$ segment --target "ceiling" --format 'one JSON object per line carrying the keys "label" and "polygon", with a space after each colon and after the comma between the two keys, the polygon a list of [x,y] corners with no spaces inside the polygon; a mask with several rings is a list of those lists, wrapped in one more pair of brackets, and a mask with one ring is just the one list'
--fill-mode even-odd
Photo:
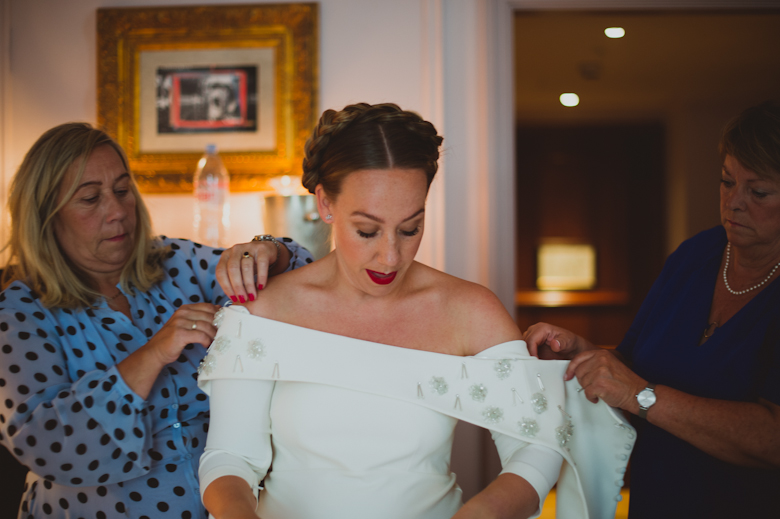
{"label": "ceiling", "polygon": [[[656,118],[675,108],[730,103],[752,103],[771,98],[780,101],[780,10],[763,12],[659,13],[517,12],[515,16],[515,56],[516,114],[519,120],[552,120]],[[579,107],[564,108],[557,98],[563,92],[576,92],[580,97]],[[622,39],[609,39],[604,34],[604,28],[622,26],[627,33]]]}

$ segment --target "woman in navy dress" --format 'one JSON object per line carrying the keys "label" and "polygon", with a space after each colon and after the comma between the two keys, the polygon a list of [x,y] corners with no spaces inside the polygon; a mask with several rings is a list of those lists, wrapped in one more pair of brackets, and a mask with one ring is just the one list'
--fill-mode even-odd
{"label": "woman in navy dress", "polygon": [[126,518],[206,518],[199,496],[197,465],[205,444],[209,414],[207,397],[196,386],[197,367],[214,335],[213,314],[228,297],[244,302],[258,294],[254,282],[265,285],[269,263],[273,274],[311,262],[309,253],[288,240],[284,245],[267,237],[223,251],[187,241],[153,236],[148,212],[140,197],[122,149],[103,132],[81,123],[67,123],[45,133],[28,152],[13,182],[9,201],[12,217],[10,248],[11,260],[4,273],[4,289],[0,296],[0,442],[30,469],[18,517]]}
{"label": "woman in navy dress", "polygon": [[684,242],[668,259],[616,354],[600,349],[573,333],[542,323],[533,326],[524,334],[531,350],[543,357],[555,355],[573,359],[566,376],[577,377],[589,399],[599,399],[638,416],[638,440],[632,457],[630,519],[691,518],[776,517],[780,510],[780,280],[780,121],[780,107],[767,103],[746,110],[726,127],[720,143],[722,166],[720,197],[721,226],[705,231]]}

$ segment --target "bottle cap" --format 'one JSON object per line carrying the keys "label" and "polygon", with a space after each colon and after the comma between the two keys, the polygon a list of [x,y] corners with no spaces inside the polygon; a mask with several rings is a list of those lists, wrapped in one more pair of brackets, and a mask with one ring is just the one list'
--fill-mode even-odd
{"label": "bottle cap", "polygon": [[217,145],[215,144],[207,144],[206,147],[206,153],[210,155],[213,155],[217,153]]}

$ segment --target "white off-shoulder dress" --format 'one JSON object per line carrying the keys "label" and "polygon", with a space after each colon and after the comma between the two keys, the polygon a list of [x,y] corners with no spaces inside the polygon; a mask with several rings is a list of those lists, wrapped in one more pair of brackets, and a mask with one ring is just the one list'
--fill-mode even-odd
{"label": "white off-shoulder dress", "polygon": [[[522,340],[491,347],[477,357],[460,357],[394,347],[335,335],[250,315],[241,307],[229,307],[218,313],[219,332],[200,368],[199,386],[210,395],[211,419],[206,449],[200,464],[201,493],[218,477],[229,475],[242,477],[258,496],[257,514],[264,519],[449,519],[462,506],[461,493],[450,470],[450,457],[455,426],[459,418],[491,429],[505,471],[524,477],[536,490],[542,502],[560,475],[568,475],[558,488],[572,495],[569,503],[557,508],[578,518],[614,516],[615,497],[633,440],[633,429],[606,405],[592,406],[585,415],[568,402],[562,377],[566,364],[530,358]],[[598,461],[585,473],[610,478],[609,485],[585,482],[572,455],[580,429],[593,422],[598,424],[596,446],[585,446],[587,459],[600,449],[612,458],[605,463]]]}

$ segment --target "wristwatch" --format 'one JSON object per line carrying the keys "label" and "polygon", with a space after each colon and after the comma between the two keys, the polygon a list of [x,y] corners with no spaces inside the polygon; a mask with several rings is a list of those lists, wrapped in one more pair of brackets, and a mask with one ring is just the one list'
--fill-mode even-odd
{"label": "wristwatch", "polygon": [[648,386],[637,394],[636,398],[639,405],[639,409],[638,416],[643,419],[646,419],[649,408],[656,403],[656,395],[654,391],[656,384],[649,382]]}
{"label": "wristwatch", "polygon": [[257,235],[253,237],[252,241],[269,241],[273,243],[276,247],[277,251],[277,260],[268,266],[269,271],[275,266],[278,260],[281,255],[281,245],[276,239],[273,235],[267,234]]}

